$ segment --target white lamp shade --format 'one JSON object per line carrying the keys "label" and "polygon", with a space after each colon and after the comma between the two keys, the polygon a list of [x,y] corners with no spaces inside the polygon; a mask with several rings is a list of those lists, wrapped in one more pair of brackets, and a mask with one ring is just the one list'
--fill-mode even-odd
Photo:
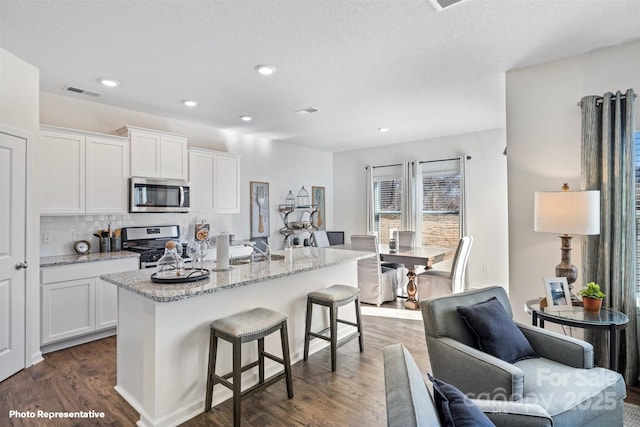
{"label": "white lamp shade", "polygon": [[574,235],[597,235],[600,231],[600,191],[558,191],[554,192],[535,192],[534,225],[534,231]]}

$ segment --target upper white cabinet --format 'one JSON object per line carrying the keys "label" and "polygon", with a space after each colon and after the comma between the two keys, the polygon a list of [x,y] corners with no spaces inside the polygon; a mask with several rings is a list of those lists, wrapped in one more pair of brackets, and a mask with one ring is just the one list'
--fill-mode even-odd
{"label": "upper white cabinet", "polygon": [[195,148],[189,150],[190,203],[193,210],[208,210],[218,213],[238,213],[240,209],[240,190],[239,185],[240,161],[239,157],[225,153]]}
{"label": "upper white cabinet", "polygon": [[127,138],[49,126],[41,126],[42,153],[41,162],[42,183],[41,214],[45,215],[97,213],[127,213],[128,143]]}
{"label": "upper white cabinet", "polygon": [[188,180],[188,152],[187,147],[188,137],[164,132],[130,126],[126,126],[117,130],[118,134],[129,136],[131,151],[131,176],[178,179]]}

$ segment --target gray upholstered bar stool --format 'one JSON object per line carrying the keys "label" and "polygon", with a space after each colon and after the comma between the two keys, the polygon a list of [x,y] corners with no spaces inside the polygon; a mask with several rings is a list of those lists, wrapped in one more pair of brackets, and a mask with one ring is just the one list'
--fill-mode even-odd
{"label": "gray upholstered bar stool", "polygon": [[[331,359],[332,371],[336,371],[336,363],[337,347],[357,337],[359,338],[360,353],[364,350],[363,334],[360,311],[359,294],[360,290],[354,287],[336,284],[325,289],[311,292],[307,294],[307,302],[304,353],[304,361],[308,359],[310,338],[319,338],[331,342]],[[313,304],[328,307],[330,314],[330,326],[318,332],[312,332],[311,328],[313,308]],[[346,305],[351,302],[355,302],[356,323],[338,318],[338,307]],[[338,343],[337,334],[337,322],[356,327],[356,331],[343,338]],[[328,330],[329,336],[325,335]]]}
{"label": "gray upholstered bar stool", "polygon": [[[293,390],[287,327],[287,316],[279,312],[260,307],[216,320],[211,323],[210,336],[210,344],[205,408],[205,412],[211,411],[213,388],[216,384],[222,384],[233,391],[233,402],[234,424],[237,427],[241,425],[241,399],[282,379],[286,379],[287,393],[290,400],[293,396]],[[221,376],[215,373],[218,337],[232,343],[233,349],[233,371]],[[281,358],[266,352],[264,348],[264,337],[280,330],[283,357]],[[243,343],[258,340],[258,360],[242,366],[241,348]],[[245,371],[258,366],[258,383],[244,391],[241,390],[241,374]],[[264,361],[265,357],[284,365],[284,370],[265,380],[264,375]],[[232,382],[227,381],[232,377]]]}

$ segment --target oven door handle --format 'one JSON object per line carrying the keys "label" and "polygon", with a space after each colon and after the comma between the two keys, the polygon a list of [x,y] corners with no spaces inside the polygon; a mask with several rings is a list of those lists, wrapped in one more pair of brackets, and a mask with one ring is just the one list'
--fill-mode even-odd
{"label": "oven door handle", "polygon": [[179,205],[178,207],[183,207],[184,205],[184,187],[182,186],[180,186],[179,189],[180,194]]}

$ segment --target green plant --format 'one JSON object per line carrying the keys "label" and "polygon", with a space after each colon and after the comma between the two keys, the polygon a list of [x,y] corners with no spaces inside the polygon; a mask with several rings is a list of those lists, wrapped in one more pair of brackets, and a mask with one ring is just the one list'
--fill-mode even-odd
{"label": "green plant", "polygon": [[583,296],[596,299],[603,299],[606,295],[601,291],[600,287],[597,283],[593,282],[589,282],[586,286],[577,293],[578,296]]}

